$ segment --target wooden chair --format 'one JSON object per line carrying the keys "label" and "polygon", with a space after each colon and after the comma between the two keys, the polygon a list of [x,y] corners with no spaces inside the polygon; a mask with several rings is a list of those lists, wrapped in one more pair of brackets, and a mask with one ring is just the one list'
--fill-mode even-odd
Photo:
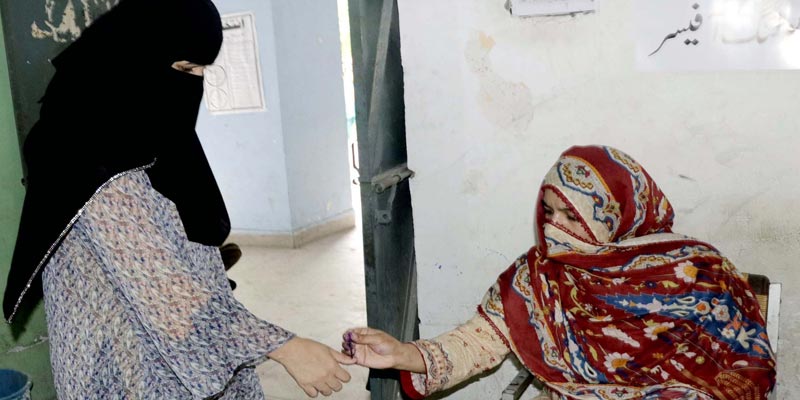
{"label": "wooden chair", "polygon": [[[761,308],[761,312],[767,323],[767,332],[773,352],[778,353],[779,331],[779,320],[781,288],[781,283],[770,282],[769,278],[763,275],[755,274],[745,274],[750,284],[756,295]],[[506,388],[502,394],[500,400],[518,400],[532,383],[537,387],[542,387],[529,372],[528,370],[522,369]],[[774,389],[770,399],[776,398],[776,392]]]}

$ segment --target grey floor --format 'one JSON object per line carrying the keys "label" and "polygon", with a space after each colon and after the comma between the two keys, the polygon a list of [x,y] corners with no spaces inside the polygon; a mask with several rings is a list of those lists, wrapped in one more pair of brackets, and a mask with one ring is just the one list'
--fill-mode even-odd
{"label": "grey floor", "polygon": [[[256,247],[242,247],[243,257],[229,272],[229,277],[237,282],[238,286],[233,295],[258,317],[282,326],[302,336],[319,341],[340,350],[341,335],[348,328],[366,325],[366,311],[363,266],[363,255],[360,229],[354,228],[308,244],[299,249],[287,249]],[[267,361],[257,369],[267,400],[291,400],[308,398],[281,366],[273,361]],[[365,390],[368,370],[356,366],[346,367],[353,379],[342,390],[327,398],[335,399],[364,400],[369,399],[369,392]]]}

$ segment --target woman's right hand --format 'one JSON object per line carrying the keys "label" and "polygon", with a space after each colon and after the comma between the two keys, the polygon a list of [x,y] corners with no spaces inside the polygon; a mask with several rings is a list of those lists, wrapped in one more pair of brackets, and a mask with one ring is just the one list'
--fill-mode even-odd
{"label": "woman's right hand", "polygon": [[282,364],[298,385],[308,396],[313,398],[320,394],[327,396],[342,389],[342,384],[350,380],[350,374],[339,365],[353,365],[354,360],[321,343],[306,338],[294,337],[267,356]]}
{"label": "woman's right hand", "polygon": [[350,355],[358,365],[378,369],[386,369],[390,368],[420,373],[426,373],[426,368],[422,356],[418,349],[412,343],[403,343],[381,330],[369,328],[357,328],[346,331],[343,336],[342,351],[345,355]]}

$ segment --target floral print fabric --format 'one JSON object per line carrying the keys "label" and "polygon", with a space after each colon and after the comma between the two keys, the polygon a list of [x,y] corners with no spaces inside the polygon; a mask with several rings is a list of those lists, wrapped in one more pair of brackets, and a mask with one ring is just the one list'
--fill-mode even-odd
{"label": "floral print fabric", "polygon": [[152,188],[145,172],[131,172],[107,184],[89,203],[45,268],[43,280],[52,365],[56,388],[60,399],[264,399],[254,366],[292,337],[292,333],[253,316],[233,296],[227,282],[218,249],[188,241],[174,204]]}
{"label": "floral print fabric", "polygon": [[[574,147],[565,152],[545,178],[537,210],[538,244],[501,275],[494,289],[501,299],[483,303],[482,310],[504,320],[519,358],[546,385],[566,398],[591,399],[669,399],[674,398],[765,399],[774,386],[776,365],[757,300],[743,276],[713,246],[670,231],[674,214],[668,200],[642,167],[629,156],[608,146]],[[552,190],[566,202],[593,239],[584,241],[564,227],[547,221],[541,203],[544,190]]]}

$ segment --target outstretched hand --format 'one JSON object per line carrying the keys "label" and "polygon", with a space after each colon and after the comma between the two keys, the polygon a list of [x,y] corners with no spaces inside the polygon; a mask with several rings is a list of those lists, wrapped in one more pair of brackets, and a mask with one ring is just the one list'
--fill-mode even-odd
{"label": "outstretched hand", "polygon": [[426,371],[421,354],[413,344],[401,342],[387,333],[377,329],[367,328],[357,328],[346,331],[343,336],[342,353],[351,357],[356,364],[370,368],[381,369],[391,368],[421,373]]}
{"label": "outstretched hand", "polygon": [[298,385],[308,396],[313,398],[320,394],[327,396],[342,389],[342,384],[350,381],[350,374],[342,368],[340,364],[348,365],[355,364],[354,360],[321,343],[305,338],[295,337],[276,350],[269,354],[270,358],[282,364]]}

